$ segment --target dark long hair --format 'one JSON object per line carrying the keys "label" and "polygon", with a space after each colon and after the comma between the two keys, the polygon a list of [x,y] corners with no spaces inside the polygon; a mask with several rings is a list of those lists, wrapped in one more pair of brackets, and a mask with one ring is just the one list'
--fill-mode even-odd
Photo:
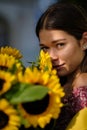
{"label": "dark long hair", "polygon": [[[82,38],[82,34],[87,31],[87,16],[83,8],[79,6],[77,7],[76,5],[69,3],[56,3],[52,5],[42,14],[42,15],[39,20],[36,27],[36,34],[39,39],[39,34],[42,29],[51,30],[61,30],[65,31],[69,34],[74,36],[77,40],[80,40]],[[87,50],[83,61],[81,65],[81,71],[83,72],[87,72]]]}

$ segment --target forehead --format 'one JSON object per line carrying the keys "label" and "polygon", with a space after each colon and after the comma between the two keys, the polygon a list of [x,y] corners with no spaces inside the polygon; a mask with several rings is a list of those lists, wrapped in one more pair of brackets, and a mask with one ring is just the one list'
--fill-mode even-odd
{"label": "forehead", "polygon": [[66,32],[61,30],[48,30],[42,29],[44,30],[41,30],[39,34],[39,38],[41,43],[48,42],[56,41],[61,39],[61,40],[65,39],[63,40],[71,39],[74,37],[70,35]]}

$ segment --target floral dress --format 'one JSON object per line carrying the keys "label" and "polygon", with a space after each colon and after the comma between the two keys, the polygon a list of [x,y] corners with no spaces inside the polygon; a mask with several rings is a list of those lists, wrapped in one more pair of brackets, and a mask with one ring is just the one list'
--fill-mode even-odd
{"label": "floral dress", "polygon": [[72,94],[69,95],[68,98],[63,100],[64,105],[65,104],[61,111],[60,116],[58,119],[55,127],[54,130],[65,130],[67,126],[75,114],[80,110],[85,107],[87,107],[87,87],[83,86],[73,89]]}

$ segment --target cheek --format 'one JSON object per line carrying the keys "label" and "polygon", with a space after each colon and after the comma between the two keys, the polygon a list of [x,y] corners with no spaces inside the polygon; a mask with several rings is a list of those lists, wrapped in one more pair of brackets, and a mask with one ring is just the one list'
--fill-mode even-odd
{"label": "cheek", "polygon": [[74,50],[71,51],[70,49],[69,51],[63,54],[64,55],[63,59],[65,62],[67,70],[71,70],[72,71],[76,69],[81,63],[83,58],[83,55],[80,51]]}
{"label": "cheek", "polygon": [[63,61],[67,61],[73,57],[73,52],[70,51],[72,50],[65,50],[61,52],[60,55],[60,59],[65,60]]}
{"label": "cheek", "polygon": [[60,55],[60,59],[64,61],[66,64],[67,65],[71,65],[69,66],[80,64],[78,63],[82,60],[81,59],[82,56],[80,52],[74,49],[70,49],[68,50],[62,51],[62,53]]}
{"label": "cheek", "polygon": [[60,55],[63,60],[69,61],[70,59],[70,61],[73,60],[78,60],[78,58],[80,58],[82,54],[81,50],[79,50],[81,49],[76,46],[70,46],[68,45],[65,49],[61,51]]}

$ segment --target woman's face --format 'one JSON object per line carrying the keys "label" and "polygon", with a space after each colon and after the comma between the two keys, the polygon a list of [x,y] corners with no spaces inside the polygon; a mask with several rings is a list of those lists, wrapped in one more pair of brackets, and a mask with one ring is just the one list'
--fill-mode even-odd
{"label": "woman's face", "polygon": [[52,60],[53,68],[55,68],[56,69],[59,76],[66,76],[70,74],[76,70],[78,70],[79,66],[81,63],[83,59],[84,55],[85,52],[83,51],[82,46],[82,40],[78,41],[74,36],[70,35],[64,31],[58,30],[48,30],[42,29],[44,30],[41,30],[39,34],[40,44],[40,48],[46,52],[48,52],[49,53]]}

